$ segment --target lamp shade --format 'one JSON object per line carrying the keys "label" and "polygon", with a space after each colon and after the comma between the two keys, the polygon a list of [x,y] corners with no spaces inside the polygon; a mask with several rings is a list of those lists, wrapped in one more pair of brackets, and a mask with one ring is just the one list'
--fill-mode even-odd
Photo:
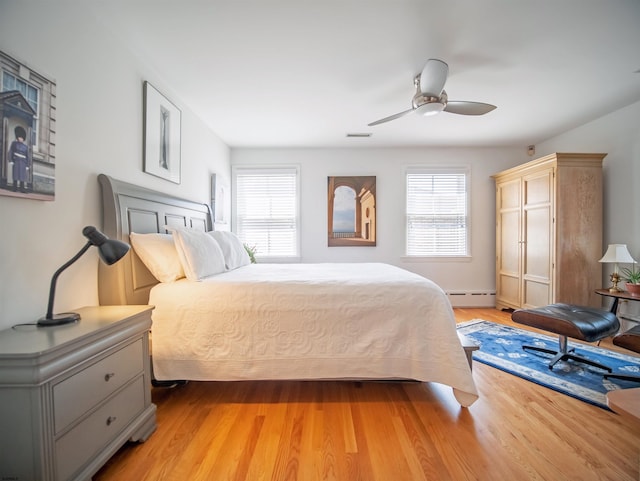
{"label": "lamp shade", "polygon": [[87,238],[90,243],[98,248],[100,258],[108,265],[112,265],[121,259],[129,251],[130,247],[127,243],[114,239],[110,239],[101,232],[92,226],[86,226],[83,230],[83,235]]}
{"label": "lamp shade", "polygon": [[416,113],[425,116],[430,116],[435,115],[441,112],[445,108],[445,104],[438,102],[430,102],[419,106],[415,110]]}
{"label": "lamp shade", "polygon": [[625,244],[609,244],[607,250],[604,255],[598,262],[605,263],[633,263],[637,262],[632,258]]}

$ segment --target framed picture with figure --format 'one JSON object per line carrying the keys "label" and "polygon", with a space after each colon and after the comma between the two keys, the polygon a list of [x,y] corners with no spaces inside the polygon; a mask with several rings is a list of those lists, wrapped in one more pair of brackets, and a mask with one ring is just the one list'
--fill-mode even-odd
{"label": "framed picture with figure", "polygon": [[181,182],[181,110],[157,90],[149,82],[145,81],[143,90],[144,106],[144,148],[144,172],[157,176],[178,184]]}
{"label": "framed picture with figure", "polygon": [[0,195],[36,200],[53,201],[55,197],[55,176],[57,164],[55,134],[56,130],[57,89],[55,80],[32,67],[27,63],[0,50]]}

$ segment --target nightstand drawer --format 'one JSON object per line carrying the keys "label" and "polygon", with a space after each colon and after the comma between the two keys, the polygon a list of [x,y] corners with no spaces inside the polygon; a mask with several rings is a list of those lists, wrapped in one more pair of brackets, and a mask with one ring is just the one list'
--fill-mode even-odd
{"label": "nightstand drawer", "polygon": [[58,440],[56,444],[57,479],[68,479],[85,463],[90,460],[106,445],[111,441],[140,413],[144,410],[144,377],[140,376],[133,382]]}
{"label": "nightstand drawer", "polygon": [[58,433],[75,420],[136,376],[144,369],[144,360],[142,340],[137,340],[81,371],[75,374],[54,386],[53,390],[54,420],[55,432]]}

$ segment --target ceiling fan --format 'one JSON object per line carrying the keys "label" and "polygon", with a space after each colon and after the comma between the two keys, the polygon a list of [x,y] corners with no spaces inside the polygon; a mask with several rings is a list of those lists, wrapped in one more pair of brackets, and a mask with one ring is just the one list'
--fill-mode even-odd
{"label": "ceiling fan", "polygon": [[373,126],[393,120],[414,112],[418,114],[427,116],[434,115],[442,111],[464,115],[483,115],[493,110],[497,107],[486,103],[463,101],[450,101],[444,88],[448,73],[448,64],[438,59],[429,59],[421,73],[414,78],[414,84],[416,92],[412,100],[412,108],[408,110],[386,117],[368,124],[368,126]]}

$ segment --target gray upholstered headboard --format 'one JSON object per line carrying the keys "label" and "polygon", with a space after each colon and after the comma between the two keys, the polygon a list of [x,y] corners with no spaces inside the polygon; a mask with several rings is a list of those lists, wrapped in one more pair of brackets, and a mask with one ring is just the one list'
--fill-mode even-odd
{"label": "gray upholstered headboard", "polygon": [[[185,226],[204,231],[212,230],[210,210],[207,205],[175,197],[114,179],[101,173],[98,178],[102,193],[103,232],[109,237],[129,242],[129,233],[166,233],[165,226]],[[121,261],[111,266],[99,262],[98,282],[99,286],[99,300],[101,305],[148,304],[149,290],[158,282],[147,269],[132,249]]]}

